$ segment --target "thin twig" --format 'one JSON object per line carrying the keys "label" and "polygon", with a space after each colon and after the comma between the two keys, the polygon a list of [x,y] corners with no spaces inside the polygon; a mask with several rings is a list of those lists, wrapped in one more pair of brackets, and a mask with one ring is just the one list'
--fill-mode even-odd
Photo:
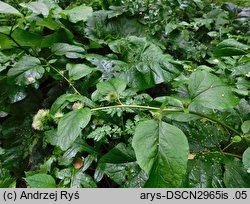
{"label": "thin twig", "polygon": [[48,64],[46,65],[50,67],[55,71],[66,80],[71,87],[72,87],[76,94],[81,95],[81,94],[74,86],[68,78],[64,76],[65,75],[58,70],[56,69],[58,68],[56,68],[50,64]]}
{"label": "thin twig", "polygon": [[225,152],[221,152],[225,155],[236,157],[242,159],[242,156],[231,153]]}

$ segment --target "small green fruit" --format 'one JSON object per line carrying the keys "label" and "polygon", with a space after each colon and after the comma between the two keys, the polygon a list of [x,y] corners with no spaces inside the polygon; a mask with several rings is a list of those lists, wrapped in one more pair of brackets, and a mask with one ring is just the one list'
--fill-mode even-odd
{"label": "small green fruit", "polygon": [[237,135],[235,136],[230,140],[234,143],[238,143],[241,142],[242,138],[240,136]]}

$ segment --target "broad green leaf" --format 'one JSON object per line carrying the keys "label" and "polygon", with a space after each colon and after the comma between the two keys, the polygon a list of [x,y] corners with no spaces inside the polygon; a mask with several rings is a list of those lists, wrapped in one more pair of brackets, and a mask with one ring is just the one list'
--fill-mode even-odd
{"label": "broad green leaf", "polygon": [[21,16],[22,14],[16,9],[8,4],[1,1],[0,2],[0,13],[8,14],[12,14]]}
{"label": "broad green leaf", "polygon": [[64,168],[66,169],[61,169],[56,171],[55,174],[55,175],[57,178],[62,180],[66,178],[70,178],[72,175],[72,169],[74,168]]}
{"label": "broad green leaf", "polygon": [[21,101],[27,97],[27,92],[22,89],[15,88],[17,89],[13,89],[13,91],[10,91],[9,94],[9,99],[11,103],[15,103]]}
{"label": "broad green leaf", "polygon": [[52,156],[43,163],[40,167],[40,173],[46,173],[44,174],[51,172],[51,167],[53,163],[57,160],[56,157],[57,156],[52,155],[54,156]]}
{"label": "broad green leaf", "polygon": [[144,170],[143,170],[140,168],[139,168],[138,163],[136,167],[138,167],[134,171],[133,169],[129,171],[133,174],[129,174],[130,176],[123,185],[122,187],[127,188],[143,188],[143,187],[148,179],[148,177]]}
{"label": "broad green leaf", "polygon": [[129,17],[129,18],[123,15],[112,19],[109,18],[109,14],[113,11],[106,11],[102,10],[100,11],[95,11],[91,17],[87,20],[86,31],[87,37],[99,43],[102,43],[109,40],[110,39],[117,39],[129,36],[133,36],[144,37],[146,36],[145,26],[137,20],[139,19],[137,18]]}
{"label": "broad green leaf", "polygon": [[[223,182],[223,173],[221,165],[219,162],[219,158],[216,154],[211,156],[205,156],[205,158],[195,158],[195,159],[188,162],[188,166],[187,175],[185,183],[185,187],[192,188],[222,188],[224,187]],[[217,159],[218,161],[215,160]]]}
{"label": "broad green leaf", "polygon": [[41,35],[34,33],[31,32],[27,30],[23,30],[23,29],[18,28],[13,31],[12,36],[20,45],[24,47],[28,46],[33,47],[39,47],[43,38]]}
{"label": "broad green leaf", "polygon": [[91,176],[80,171],[76,172],[76,173],[72,175],[71,180],[70,188],[96,188],[97,186],[97,185],[94,180]]}
{"label": "broad green leaf", "polygon": [[[42,36],[35,33],[33,33],[27,30],[24,30],[20,28],[16,28],[12,33],[11,37],[20,45],[23,47],[27,47],[25,46],[32,47],[40,47],[43,37]],[[18,45],[12,41],[9,37],[2,34],[0,34],[0,43],[1,49],[9,49],[14,47],[18,47]]]}
{"label": "broad green leaf", "polygon": [[112,51],[120,55],[120,60],[121,60],[127,63],[122,67],[121,72],[117,75],[119,76],[127,81],[131,87],[136,88],[142,90],[153,86],[160,83],[169,81],[173,79],[179,72],[177,68],[172,64],[168,60],[167,56],[163,54],[162,49],[153,43],[146,40],[146,38],[139,38],[134,36],[130,36],[130,37],[114,41],[108,44]]}
{"label": "broad green leaf", "polygon": [[8,77],[14,77],[16,81],[16,84],[21,85],[27,85],[35,83],[38,79],[42,78],[45,71],[45,70],[41,64],[40,60],[37,58],[29,56],[23,56],[15,65],[15,66],[8,71]]}
{"label": "broad green leaf", "polygon": [[15,43],[7,36],[1,33],[0,34],[0,46],[1,50],[8,49],[15,47]]}
{"label": "broad green leaf", "polygon": [[224,181],[226,188],[250,188],[250,174],[246,172],[246,171],[243,166],[242,162],[238,159],[234,158],[235,159],[229,159],[226,161],[225,162],[225,166]]}
{"label": "broad green leaf", "polygon": [[165,27],[165,34],[168,35],[169,34],[178,27],[177,24],[173,23],[168,23]]}
{"label": "broad green leaf", "polygon": [[233,39],[227,39],[219,43],[214,51],[214,56],[218,57],[227,56],[243,55],[248,53],[248,51],[250,48],[250,46],[243,44]]}
{"label": "broad green leaf", "polygon": [[57,30],[61,28],[60,24],[53,19],[54,18],[49,17],[47,18],[45,18],[41,21],[37,21],[36,24],[37,26],[41,26],[49,28],[51,30]]}
{"label": "broad green leaf", "polygon": [[174,107],[179,109],[183,109],[184,108],[183,103],[184,105],[184,101],[182,101],[182,98],[177,98],[173,96],[160,96],[162,97],[158,97],[154,99],[156,101],[162,103],[161,105],[161,109],[165,108],[166,106],[170,107]]}
{"label": "broad green leaf", "polygon": [[127,64],[126,63],[118,60],[117,59],[113,59],[109,57],[101,56],[103,55],[93,54],[89,54],[85,55],[86,59],[90,62],[97,67],[97,69],[101,71],[102,73],[102,78],[105,79],[111,79],[115,74],[115,72],[119,71],[121,67],[125,67],[123,66]]}
{"label": "broad green leaf", "polygon": [[6,63],[10,58],[10,57],[1,52],[0,53],[0,63]]}
{"label": "broad green leaf", "polygon": [[47,174],[34,174],[36,175],[29,176],[25,178],[24,178],[27,183],[29,187],[34,188],[56,188],[56,183],[53,177]]}
{"label": "broad green leaf", "polygon": [[249,80],[245,77],[238,77],[237,80],[236,85],[237,89],[235,90],[238,90],[243,96],[247,96],[249,95],[250,85]]}
{"label": "broad green leaf", "polygon": [[249,62],[243,63],[238,66],[235,67],[232,72],[232,76],[246,76],[246,73],[247,75],[250,71],[250,60]]}
{"label": "broad green leaf", "polygon": [[184,132],[189,142],[190,153],[191,152],[204,152],[208,150],[208,149],[212,149],[218,151],[220,151],[221,147],[221,144],[227,142],[228,140],[228,132],[220,125],[211,124],[211,122],[209,121],[204,120],[200,119],[201,120],[191,121],[187,123],[177,123],[179,128]]}
{"label": "broad green leaf", "polygon": [[247,45],[241,43],[233,39],[227,39],[223,41],[218,44],[217,47],[221,48],[228,47],[233,47],[238,48],[244,50],[248,50],[250,47]]}
{"label": "broad green leaf", "polygon": [[61,118],[58,125],[58,132],[57,132],[59,139],[59,143],[57,144],[62,150],[66,150],[72,145],[76,138],[80,135],[81,131],[89,122],[91,118],[91,113],[90,109],[86,108],[82,109],[80,109],[74,110],[68,113]]}
{"label": "broad green leaf", "polygon": [[[45,36],[42,37],[41,45],[39,45],[43,48],[50,48],[51,46],[52,45],[56,43],[63,42],[71,42],[74,36],[70,31],[62,28],[61,28],[52,34]],[[51,30],[51,27],[50,28]]]}
{"label": "broad green leaf", "polygon": [[97,86],[97,90],[103,95],[108,95],[110,93],[115,93],[119,94],[123,92],[126,88],[126,83],[123,79],[119,78],[114,78],[112,79],[111,79],[107,81],[101,82],[96,85]]}
{"label": "broad green leaf", "polygon": [[49,10],[50,8],[45,3],[41,2],[37,2],[39,1],[36,2],[22,3],[19,5],[22,6],[24,8],[26,8],[30,10],[31,11],[33,12],[31,13],[37,14],[41,14],[46,17],[49,15]]}
{"label": "broad green leaf", "polygon": [[196,120],[200,118],[199,116],[193,114],[181,112],[177,113],[179,112],[169,112],[171,113],[167,113],[163,114],[163,115],[172,120],[183,122],[186,122]]}
{"label": "broad green leaf", "polygon": [[76,58],[83,58],[83,54],[85,51],[85,49],[79,46],[67,44],[68,43],[57,43],[52,46],[51,50],[55,55],[59,55],[60,56],[64,55],[69,58],[75,59]]}
{"label": "broad green leaf", "polygon": [[250,105],[248,101],[243,98],[239,101],[239,103],[236,108],[239,113],[241,117],[241,118],[245,118],[247,120],[249,116],[248,115],[250,112]]}
{"label": "broad green leaf", "polygon": [[84,146],[80,143],[74,143],[70,148],[65,151],[62,157],[58,159],[59,166],[60,165],[67,166],[71,164],[72,163],[74,158],[78,152],[83,152],[84,150]]}
{"label": "broad green leaf", "polygon": [[85,21],[91,16],[92,16],[93,11],[92,7],[87,6],[83,5],[79,6],[73,8],[69,10],[65,10],[60,13],[63,14],[64,14],[68,16],[70,21],[73,23],[76,23],[80,21]]}
{"label": "broad green leaf", "polygon": [[120,143],[112,149],[100,159],[98,166],[106,175],[118,184],[120,185],[124,185],[126,187],[143,187],[146,181],[147,177],[144,171],[142,171],[136,163],[136,160],[134,152],[131,146],[128,146],[123,143]]}
{"label": "broad green leaf", "polygon": [[69,104],[73,102],[80,102],[84,103],[84,105],[89,107],[92,108],[96,107],[96,104],[89,99],[87,97],[74,94],[64,94],[57,98],[56,100],[52,105],[50,111],[51,114],[56,114],[54,113],[62,111],[68,104]]}
{"label": "broad green leaf", "polygon": [[116,183],[122,187],[129,187],[142,188],[144,185],[148,177],[144,171],[142,170],[141,169],[136,162],[128,162],[124,163],[117,163],[119,164],[109,163],[103,164],[103,166],[102,167],[105,174]]}
{"label": "broad green leaf", "polygon": [[243,162],[244,168],[248,171],[246,172],[250,173],[250,147],[249,147],[244,151],[242,160]]}
{"label": "broad green leaf", "polygon": [[86,76],[90,74],[94,69],[84,64],[75,64],[69,63],[66,65],[66,69],[69,71],[69,75],[70,79],[75,80],[79,80],[81,78]]}
{"label": "broad green leaf", "polygon": [[133,149],[131,147],[127,146],[123,143],[120,143],[112,149],[100,159],[100,163],[112,163],[116,164],[130,162],[136,161],[135,155]]}
{"label": "broad green leaf", "polygon": [[44,131],[46,142],[47,142],[52,145],[56,146],[59,140],[59,137],[58,137],[56,129],[53,129],[49,130],[45,132]]}
{"label": "broad green leaf", "polygon": [[146,187],[181,187],[182,183],[182,179],[186,172],[189,149],[188,142],[185,135],[181,130],[176,127],[161,121],[150,120],[139,123],[135,130],[135,134],[133,138],[132,145],[135,151],[137,161],[141,168],[149,175],[149,179],[146,184]]}
{"label": "broad green leaf", "polygon": [[248,121],[244,121],[242,125],[241,124],[241,129],[243,133],[248,133],[250,130],[250,120],[246,120]]}
{"label": "broad green leaf", "polygon": [[191,108],[193,104],[194,105],[198,105],[213,109],[230,109],[236,106],[238,102],[238,100],[232,93],[231,88],[224,83],[221,79],[214,75],[205,71],[197,71],[193,73],[192,73],[189,79],[188,88],[190,96],[192,99]]}

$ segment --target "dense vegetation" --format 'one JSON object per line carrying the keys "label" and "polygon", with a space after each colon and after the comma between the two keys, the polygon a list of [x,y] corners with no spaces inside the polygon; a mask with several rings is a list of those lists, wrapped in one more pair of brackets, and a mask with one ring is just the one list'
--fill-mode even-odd
{"label": "dense vegetation", "polygon": [[60,1],[55,0],[21,1],[0,1],[0,187],[174,187],[219,187],[250,187],[250,52],[250,10],[248,1],[230,1],[235,3],[227,3],[217,4],[218,1],[184,0],[96,0]]}

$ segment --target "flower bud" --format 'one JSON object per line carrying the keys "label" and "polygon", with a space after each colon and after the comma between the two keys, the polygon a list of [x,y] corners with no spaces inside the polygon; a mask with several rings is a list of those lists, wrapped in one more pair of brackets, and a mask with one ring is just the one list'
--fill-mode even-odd
{"label": "flower bud", "polygon": [[75,110],[80,109],[84,107],[84,103],[80,102],[76,102],[72,105],[72,109]]}
{"label": "flower bud", "polygon": [[46,122],[49,118],[49,110],[44,109],[40,109],[34,117],[33,120],[32,127],[36,130],[44,130],[45,124]]}

